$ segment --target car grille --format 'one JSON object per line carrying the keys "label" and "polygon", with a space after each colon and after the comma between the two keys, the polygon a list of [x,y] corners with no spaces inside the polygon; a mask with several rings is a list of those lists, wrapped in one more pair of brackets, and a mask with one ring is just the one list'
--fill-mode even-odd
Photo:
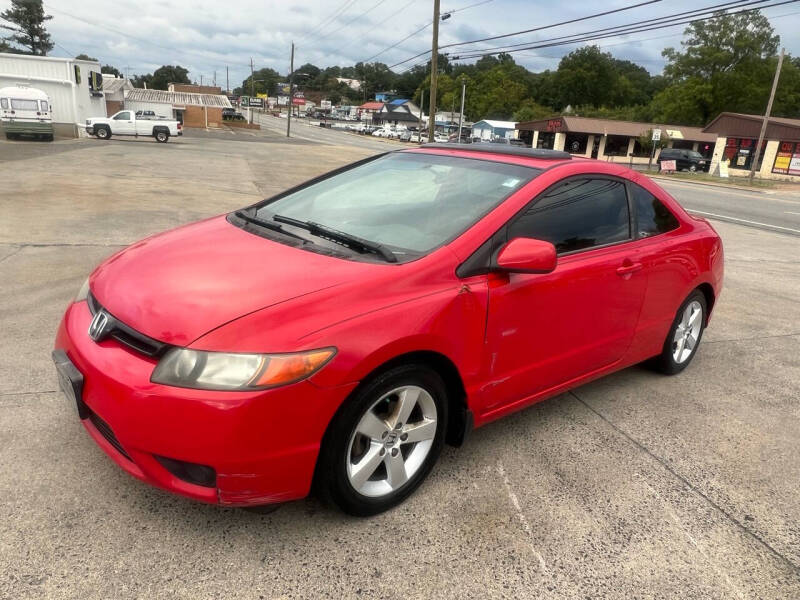
{"label": "car grille", "polygon": [[[118,341],[122,344],[140,353],[152,357],[158,357],[164,354],[171,346],[149,337],[137,331],[115,318],[114,319],[114,328],[107,334]],[[87,298],[90,311],[93,316],[103,308],[94,296],[90,293]],[[107,309],[106,313],[111,314]]]}
{"label": "car grille", "polygon": [[97,415],[97,414],[90,410],[89,419],[101,435],[121,454],[127,459],[132,461],[131,457],[128,454],[117,439],[111,427]]}

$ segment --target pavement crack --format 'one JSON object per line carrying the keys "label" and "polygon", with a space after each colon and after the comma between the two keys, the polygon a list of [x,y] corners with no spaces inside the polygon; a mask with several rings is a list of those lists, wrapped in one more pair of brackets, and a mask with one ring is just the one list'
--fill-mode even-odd
{"label": "pavement crack", "polygon": [[514,508],[516,515],[520,522],[528,538],[528,543],[534,555],[538,559],[540,570],[544,573],[548,572],[544,559],[540,552],[536,549],[533,543],[533,534],[530,525],[521,508],[517,495],[513,490],[507,474],[501,462],[498,462],[497,471],[503,479],[507,494]]}
{"label": "pavement crack", "polygon": [[722,515],[746,535],[753,539],[793,571],[800,574],[800,567],[782,554],[759,535],[748,528],[730,513],[674,469],[667,461],[653,452],[643,444],[617,425],[603,414],[577,395],[574,391],[570,390],[568,393],[584,406],[632,444],[643,453],[658,463],[685,486],[701,498],[710,506]]}
{"label": "pavement crack", "polygon": [[17,248],[13,250],[8,254],[0,258],[0,263],[1,263],[17,254],[21,251],[23,247],[20,245],[14,244],[12,245],[18,246]]}
{"label": "pavement crack", "polygon": [[[124,247],[130,244],[128,243],[38,243],[16,242],[0,242],[0,245],[10,245],[19,246],[17,253],[24,248],[37,248],[60,247]],[[9,255],[0,260],[1,262],[12,255]]]}
{"label": "pavement crack", "polygon": [[34,391],[16,392],[0,392],[0,398],[7,397],[13,397],[29,395],[35,395],[49,393],[54,393],[59,390],[53,389],[49,389],[47,390]]}

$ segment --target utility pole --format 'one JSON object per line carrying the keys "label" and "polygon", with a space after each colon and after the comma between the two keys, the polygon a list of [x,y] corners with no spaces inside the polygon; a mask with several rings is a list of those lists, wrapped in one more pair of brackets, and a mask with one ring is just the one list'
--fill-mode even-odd
{"label": "utility pole", "polygon": [[290,137],[291,118],[293,106],[294,93],[293,90],[293,82],[294,70],[293,66],[294,52],[294,44],[292,41],[291,48],[290,66],[289,81],[289,100],[287,124],[287,138]]}
{"label": "utility pole", "polygon": [[421,102],[419,111],[418,116],[418,143],[421,144],[422,142],[422,132],[421,121],[424,108],[424,91],[421,91],[420,98],[420,102]]}
{"label": "utility pole", "polygon": [[[255,87],[254,70],[254,66],[253,59],[252,56],[250,60],[251,72],[251,98],[255,96]],[[253,110],[248,99],[248,111],[249,121],[252,125],[253,121]]]}
{"label": "utility pole", "polygon": [[216,68],[213,72],[213,86],[216,87]]}
{"label": "utility pole", "polygon": [[776,71],[774,77],[770,95],[761,128],[760,133],[755,151],[755,155],[751,163],[751,168],[749,178],[752,181],[755,171],[759,169],[760,165],[760,152],[766,132],[779,79],[784,57],[785,50],[783,47],[779,56]]}
{"label": "utility pole", "polygon": [[457,143],[462,143],[462,136],[461,138],[462,130],[463,116],[464,112],[465,90],[465,82],[462,77],[462,88],[461,103],[459,123],[458,132],[458,136]]}
{"label": "utility pole", "polygon": [[203,76],[201,73],[200,78],[200,85],[202,88],[203,84]]}
{"label": "utility pole", "polygon": [[227,65],[226,66],[226,92],[229,93],[230,93],[229,81],[229,69]]}
{"label": "utility pole", "polygon": [[435,134],[436,96],[437,90],[438,62],[438,35],[440,16],[440,0],[434,0],[433,21],[432,51],[431,60],[431,83],[429,107],[429,115],[428,134],[429,142],[433,142]]}

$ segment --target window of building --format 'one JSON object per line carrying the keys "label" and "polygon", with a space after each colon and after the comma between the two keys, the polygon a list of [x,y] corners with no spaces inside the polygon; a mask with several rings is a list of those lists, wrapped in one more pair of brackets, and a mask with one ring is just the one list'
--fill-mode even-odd
{"label": "window of building", "polygon": [[[649,157],[651,154],[651,149],[646,149],[642,147],[638,138],[636,138],[634,143],[633,156],[638,157]],[[652,143],[656,144],[659,142],[654,142]]]}
{"label": "window of building", "polygon": [[540,132],[538,137],[537,144],[537,148],[548,149],[553,149],[555,141],[555,133],[551,132]]}
{"label": "window of building", "polygon": [[677,218],[665,207],[661,201],[639,185],[630,183],[633,193],[633,198],[636,208],[636,229],[639,237],[649,237],[676,229],[679,225]]}
{"label": "window of building", "polygon": [[563,183],[539,198],[509,227],[508,238],[525,237],[544,240],[553,243],[560,254],[623,241],[630,238],[629,215],[626,189],[623,183],[607,179],[574,179]]}
{"label": "window of building", "polygon": [[608,156],[627,156],[629,143],[629,137],[623,136],[609,135],[606,139],[604,154]]}
{"label": "window of building", "polygon": [[800,143],[788,142],[780,142],[777,154],[773,165],[772,172],[777,174],[800,175]]}
{"label": "window of building", "polygon": [[565,143],[565,151],[574,154],[579,154],[583,155],[586,153],[588,138],[588,134],[572,133],[567,133]]}
{"label": "window of building", "polygon": [[[742,169],[750,169],[754,156],[754,150],[758,140],[750,138],[728,138],[726,144],[723,155],[723,160],[729,160],[731,168]],[[761,159],[763,159],[763,155],[766,144],[765,139],[761,149]]]}

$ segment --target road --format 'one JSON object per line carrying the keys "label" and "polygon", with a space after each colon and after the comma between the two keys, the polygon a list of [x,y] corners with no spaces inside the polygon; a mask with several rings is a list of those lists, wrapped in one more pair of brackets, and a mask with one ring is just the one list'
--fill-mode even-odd
{"label": "road", "polygon": [[777,232],[800,236],[800,194],[777,191],[752,191],[733,188],[727,189],[721,186],[707,185],[680,181],[667,181],[660,178],[656,181],[680,202],[688,210],[694,214],[712,219],[720,220]]}

